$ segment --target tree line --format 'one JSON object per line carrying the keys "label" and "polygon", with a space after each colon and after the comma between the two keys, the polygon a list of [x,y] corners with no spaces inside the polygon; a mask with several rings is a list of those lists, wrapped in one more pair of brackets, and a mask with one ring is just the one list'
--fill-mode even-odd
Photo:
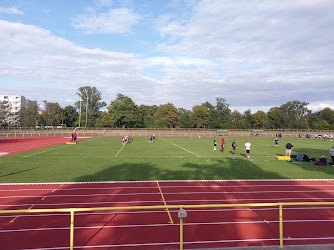
{"label": "tree line", "polygon": [[[299,101],[290,101],[278,107],[272,107],[267,113],[263,111],[258,111],[253,114],[250,109],[242,113],[237,110],[232,111],[225,99],[220,97],[216,98],[216,103],[206,102],[195,106],[190,110],[175,107],[172,103],[168,103],[160,105],[136,105],[132,99],[122,94],[117,94],[116,99],[110,102],[108,106],[106,102],[102,101],[101,93],[95,87],[85,86],[79,88],[77,93],[79,100],[73,106],[71,105],[61,108],[58,103],[44,101],[44,110],[40,115],[38,112],[39,106],[36,101],[31,102],[17,114],[11,114],[8,103],[4,102],[0,103],[0,117],[1,121],[0,126],[10,126],[5,118],[11,116],[15,117],[17,125],[28,127],[43,124],[50,126],[55,126],[58,124],[64,124],[68,127],[101,127],[124,128],[195,128],[218,129],[302,129],[325,130],[334,130],[334,110],[327,108],[317,112],[311,112],[307,107],[308,103]],[[100,109],[107,106],[107,111],[101,111]]]}

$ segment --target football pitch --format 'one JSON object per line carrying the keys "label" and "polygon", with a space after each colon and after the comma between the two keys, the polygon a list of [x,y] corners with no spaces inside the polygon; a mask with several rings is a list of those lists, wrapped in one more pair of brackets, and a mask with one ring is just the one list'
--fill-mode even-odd
{"label": "football pitch", "polygon": [[[276,156],[285,155],[285,145],[289,139],[293,146],[292,154],[306,154],[317,159],[324,155],[330,160],[328,152],[334,142],[313,139],[309,141],[304,139],[290,138],[280,138],[279,147],[275,147],[273,138],[255,137],[251,138],[229,137],[224,138],[226,143],[224,154],[220,150],[220,144],[221,138],[217,138],[217,150],[213,151],[213,138],[183,137],[157,137],[154,143],[149,143],[149,137],[137,137],[127,145],[122,145],[122,137],[96,137],[79,141],[76,145],[62,144],[7,156],[0,158],[0,183],[31,183],[54,182],[83,182],[106,181],[138,181],[161,180],[223,180],[268,179],[332,179],[334,175],[334,169],[333,165],[321,166],[315,166],[313,162],[277,161]],[[248,138],[252,144],[251,153],[251,158],[247,160],[244,144]],[[234,138],[237,144],[236,154],[231,154],[231,145]]]}

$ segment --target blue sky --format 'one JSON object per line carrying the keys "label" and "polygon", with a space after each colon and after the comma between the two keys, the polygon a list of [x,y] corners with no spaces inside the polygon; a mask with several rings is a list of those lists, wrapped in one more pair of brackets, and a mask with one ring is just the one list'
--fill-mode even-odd
{"label": "blue sky", "polygon": [[279,106],[291,100],[307,101],[311,110],[316,110],[328,106],[334,109],[334,31],[334,0],[284,0],[280,1],[262,0],[95,0],[88,1],[76,0],[59,0],[55,1],[35,0],[0,0],[0,94],[20,94],[31,100],[57,102],[62,106],[71,105],[78,100],[77,89],[82,86],[95,86],[102,94],[103,100],[110,104],[119,92],[135,100],[135,104],[158,105],[170,102],[177,107],[190,109],[194,106],[208,101],[215,105],[216,96],[225,98],[232,108],[242,112],[248,109],[268,111],[271,107]]}

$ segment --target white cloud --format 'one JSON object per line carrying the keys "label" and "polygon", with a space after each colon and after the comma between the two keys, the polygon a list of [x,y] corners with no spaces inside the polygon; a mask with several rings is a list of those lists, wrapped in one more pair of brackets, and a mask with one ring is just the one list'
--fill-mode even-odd
{"label": "white cloud", "polygon": [[322,104],[314,105],[308,105],[308,109],[314,112],[320,111],[324,109],[325,108],[329,108],[333,110],[334,110],[334,105],[327,104],[321,103]]}
{"label": "white cloud", "polygon": [[[61,102],[66,99],[71,99],[73,103],[64,103],[67,104],[73,104],[76,99],[75,93],[78,87],[87,85],[91,86],[95,86],[106,96],[108,101],[113,99],[117,93],[123,93],[134,98],[134,100],[141,102],[145,101],[138,94],[138,90],[152,94],[155,90],[154,86],[155,82],[138,74],[140,66],[136,57],[132,54],[104,51],[100,49],[88,49],[77,45],[65,39],[52,35],[49,31],[35,26],[9,22],[0,20],[0,56],[4,62],[0,63],[0,77],[7,79],[15,79],[16,82],[22,82],[25,84],[16,89],[14,85],[10,92],[11,86],[4,85],[5,81],[0,85],[0,92],[9,91],[6,93],[16,93],[25,95],[29,99],[44,100]],[[47,91],[48,87],[53,90]]]}
{"label": "white cloud", "polygon": [[15,7],[5,8],[0,7],[0,13],[3,13],[17,15],[24,15],[24,12],[23,12],[19,10]]}
{"label": "white cloud", "polygon": [[96,13],[94,10],[89,13],[80,15],[73,19],[73,27],[80,29],[82,29],[88,33],[112,33],[117,34],[130,32],[133,26],[138,23],[141,18],[140,14],[137,14],[126,8],[122,8],[118,9],[109,9],[109,11],[105,13]]}
{"label": "white cloud", "polygon": [[[334,23],[334,2],[325,0],[312,1],[293,1],[203,0],[194,2],[192,8],[180,13],[162,11],[163,15],[153,23],[149,23],[154,14],[139,15],[127,8],[109,9],[111,1],[94,1],[95,6],[84,15],[77,16],[75,23],[76,27],[91,33],[107,33],[120,34],[134,30],[147,40],[137,42],[148,46],[146,54],[119,53],[97,49],[88,49],[63,38],[55,36],[49,31],[35,26],[0,21],[0,76],[6,79],[15,79],[20,82],[36,82],[35,86],[54,87],[51,94],[43,90],[43,98],[52,101],[56,98],[59,103],[60,92],[67,96],[66,100],[74,99],[77,88],[86,84],[95,86],[104,94],[106,102],[112,100],[118,92],[130,97],[138,104],[160,104],[172,101],[177,107],[189,108],[206,101],[213,103],[217,97],[224,97],[233,108],[276,107],[292,100],[306,101],[316,107],[320,103],[331,103],[334,90],[334,34],[332,30]],[[150,40],[157,35],[148,35],[139,30],[135,30],[137,23],[145,18],[145,28],[157,27],[161,36],[156,40]],[[32,94],[34,87],[19,88]],[[144,7],[140,5],[141,14]],[[61,87],[56,87],[59,82]],[[136,39],[135,35],[130,39]]]}

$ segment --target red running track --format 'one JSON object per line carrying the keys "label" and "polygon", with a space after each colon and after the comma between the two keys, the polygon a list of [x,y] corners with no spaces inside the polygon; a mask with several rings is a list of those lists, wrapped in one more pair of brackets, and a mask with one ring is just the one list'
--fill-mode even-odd
{"label": "red running track", "polygon": [[[169,210],[174,224],[170,223],[168,213],[164,210],[136,210],[120,211],[76,212],[75,219],[74,244],[77,248],[100,249],[179,249],[179,220],[177,216],[178,210]],[[0,210],[23,209],[64,208],[157,205],[163,205],[162,197],[156,182],[118,182],[113,183],[101,183],[27,184],[0,185]],[[287,181],[196,181],[158,182],[167,205],[228,204],[286,202],[313,202],[334,201],[334,180]],[[242,208],[187,209],[188,217],[184,221],[184,249],[254,246],[279,246],[278,207],[273,207]],[[52,213],[44,214],[0,215],[0,235],[1,249],[68,249],[70,218],[69,214]],[[334,244],[334,233],[331,229],[334,224],[334,206],[309,206],[307,207],[287,207],[283,209],[284,245],[323,244]]]}
{"label": "red running track", "polygon": [[[39,136],[37,137],[28,137],[6,138],[0,138],[0,157],[3,156],[29,151],[41,148],[47,147],[64,143],[71,141],[71,137],[59,136]],[[78,140],[79,140],[83,138],[78,138]]]}

